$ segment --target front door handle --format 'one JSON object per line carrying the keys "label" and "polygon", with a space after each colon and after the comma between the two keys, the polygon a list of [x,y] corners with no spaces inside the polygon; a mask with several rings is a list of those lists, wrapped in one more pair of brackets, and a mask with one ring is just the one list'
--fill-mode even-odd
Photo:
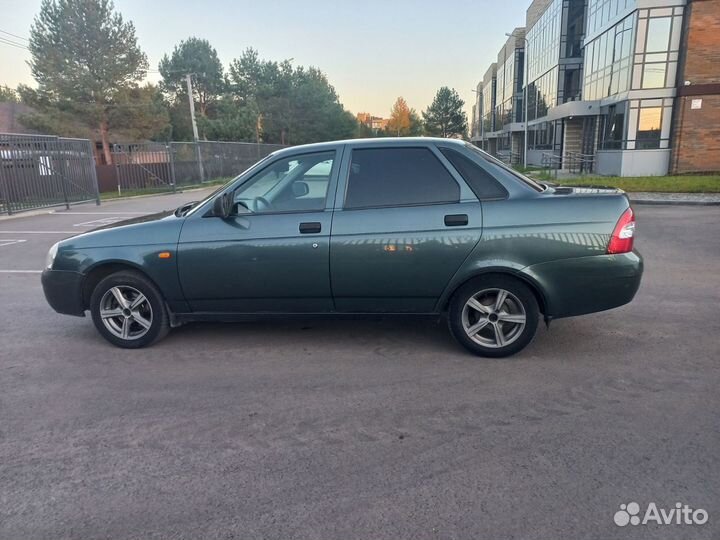
{"label": "front door handle", "polygon": [[299,232],[302,234],[308,234],[317,233],[321,232],[321,222],[304,222],[299,224]]}
{"label": "front door handle", "polygon": [[463,226],[468,225],[468,214],[452,214],[444,216],[444,224],[447,226]]}

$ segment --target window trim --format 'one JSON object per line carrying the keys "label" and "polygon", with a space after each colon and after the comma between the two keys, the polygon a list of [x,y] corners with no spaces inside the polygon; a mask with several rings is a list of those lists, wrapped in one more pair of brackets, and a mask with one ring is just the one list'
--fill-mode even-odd
{"label": "window trim", "polygon": [[[438,149],[453,171],[460,177],[477,199],[479,201],[492,201],[505,200],[509,198],[509,193],[506,187],[489,172],[480,165],[474,162],[471,158],[467,156],[460,150],[451,146],[446,145],[444,146],[438,146]],[[443,150],[447,150],[455,152],[483,170],[483,172],[491,178],[491,181],[495,183],[504,194],[504,195],[496,197],[480,197],[473,189],[470,183],[464,176],[455,166],[451,160],[444,154]]]}
{"label": "window trim", "polygon": [[[333,162],[328,181],[328,185],[323,206],[317,209],[291,210],[279,210],[267,212],[249,212],[246,214],[236,214],[239,216],[245,217],[265,215],[304,214],[316,213],[328,211],[332,211],[334,202],[335,192],[331,193],[334,179],[338,176],[342,154],[337,148],[333,148],[326,150],[320,150],[301,152],[283,156],[277,156],[277,158],[267,163],[261,168],[255,171],[237,184],[231,186],[226,192],[232,193],[234,198],[235,191],[257,176],[282,160],[288,160],[297,159],[302,156],[325,154],[333,154],[332,158]],[[333,204],[329,204],[331,200],[331,194],[333,198]]]}
{"label": "window trim", "polygon": [[510,176],[514,182],[518,183],[526,189],[536,193],[541,193],[547,190],[547,186],[536,181],[516,171],[495,157],[481,149],[471,144],[466,142],[465,147],[469,149],[481,158],[497,166]]}
{"label": "window trim", "polygon": [[[430,145],[417,145],[387,146],[383,145],[365,146],[360,146],[350,147],[347,158],[347,170],[345,171],[343,200],[340,208],[344,211],[396,208],[421,207],[455,204],[459,204],[463,201],[462,192],[462,186],[443,162],[437,156]],[[437,160],[439,164],[447,173],[453,181],[458,186],[458,199],[454,201],[442,201],[417,203],[394,204],[347,207],[347,201],[349,190],[353,152],[365,150],[404,150],[406,149],[425,150],[431,154],[433,158]]]}

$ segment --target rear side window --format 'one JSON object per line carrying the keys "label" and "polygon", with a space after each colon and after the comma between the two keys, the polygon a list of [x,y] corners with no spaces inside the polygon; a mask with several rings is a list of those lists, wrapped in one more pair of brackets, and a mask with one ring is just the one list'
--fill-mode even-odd
{"label": "rear side window", "polygon": [[494,178],[481,167],[460,152],[449,148],[440,148],[441,153],[446,157],[479,199],[493,199],[504,198],[507,196],[507,192],[503,186]]}
{"label": "rear side window", "polygon": [[458,202],[460,197],[460,187],[449,172],[428,148],[379,148],[353,150],[344,208],[362,208],[396,206],[421,205]]}

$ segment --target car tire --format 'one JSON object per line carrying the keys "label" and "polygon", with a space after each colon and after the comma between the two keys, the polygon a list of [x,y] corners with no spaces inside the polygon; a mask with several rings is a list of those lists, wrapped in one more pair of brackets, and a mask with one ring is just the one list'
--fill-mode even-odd
{"label": "car tire", "polygon": [[162,294],[152,282],[141,273],[133,271],[120,271],[103,278],[93,290],[90,300],[90,309],[93,321],[99,333],[112,344],[122,348],[135,349],[151,345],[166,336],[170,327],[169,317]]}
{"label": "car tire", "polygon": [[537,328],[539,317],[539,306],[533,291],[521,281],[509,276],[489,275],[474,279],[465,284],[453,295],[449,306],[448,319],[451,332],[458,342],[474,354],[487,357],[507,357],[520,351],[532,341]]}

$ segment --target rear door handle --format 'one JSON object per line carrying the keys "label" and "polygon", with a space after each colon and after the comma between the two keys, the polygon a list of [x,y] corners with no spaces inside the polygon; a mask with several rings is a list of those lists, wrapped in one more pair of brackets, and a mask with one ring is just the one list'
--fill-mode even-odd
{"label": "rear door handle", "polygon": [[446,226],[463,226],[468,225],[468,214],[452,214],[444,216],[444,222]]}
{"label": "rear door handle", "polygon": [[302,234],[308,234],[317,233],[321,232],[321,222],[304,222],[299,224],[299,232]]}

